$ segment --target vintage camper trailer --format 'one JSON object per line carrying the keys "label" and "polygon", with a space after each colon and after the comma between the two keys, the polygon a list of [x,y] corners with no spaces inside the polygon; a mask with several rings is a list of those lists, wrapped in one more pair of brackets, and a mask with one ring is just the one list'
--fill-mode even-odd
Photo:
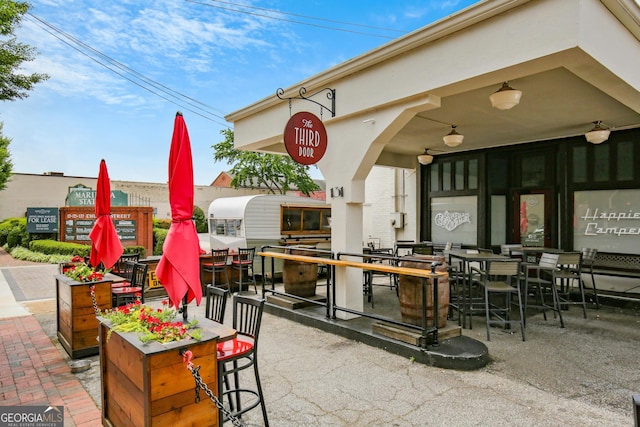
{"label": "vintage camper trailer", "polygon": [[[252,195],[216,199],[209,205],[208,216],[209,237],[211,248],[223,248],[236,249],[240,247],[256,247],[257,252],[263,245],[311,245],[319,248],[330,249],[330,222],[331,208],[325,201],[301,197],[282,195]],[[261,260],[256,258],[255,269],[257,274],[261,273]],[[281,265],[276,265],[276,273],[281,273]]]}

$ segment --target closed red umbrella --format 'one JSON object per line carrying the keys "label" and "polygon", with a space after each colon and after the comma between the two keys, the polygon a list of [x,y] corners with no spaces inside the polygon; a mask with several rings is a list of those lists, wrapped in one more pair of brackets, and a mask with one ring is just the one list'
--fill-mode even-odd
{"label": "closed red umbrella", "polygon": [[118,236],[110,214],[111,204],[111,194],[110,181],[105,160],[103,159],[100,163],[95,200],[95,210],[96,220],[92,229],[89,235],[92,242],[90,258],[90,264],[97,267],[101,262],[105,268],[112,268],[124,251],[123,247]]}
{"label": "closed red umbrella", "polygon": [[195,298],[197,305],[201,303],[202,293],[199,266],[200,245],[193,218],[194,185],[192,156],[188,131],[182,115],[179,111],[175,117],[174,128],[169,157],[169,197],[172,215],[172,223],[163,245],[163,254],[156,269],[156,274],[159,280],[166,289],[171,305],[178,308],[180,301],[185,297],[186,304]]}

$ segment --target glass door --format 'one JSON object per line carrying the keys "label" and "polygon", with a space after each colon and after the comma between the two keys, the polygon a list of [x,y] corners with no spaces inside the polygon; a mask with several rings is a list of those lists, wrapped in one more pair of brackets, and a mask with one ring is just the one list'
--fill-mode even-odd
{"label": "glass door", "polygon": [[533,190],[524,192],[516,192],[514,199],[514,237],[516,242],[520,242],[523,246],[530,247],[551,247],[551,235],[550,231],[551,209],[550,191],[546,190]]}

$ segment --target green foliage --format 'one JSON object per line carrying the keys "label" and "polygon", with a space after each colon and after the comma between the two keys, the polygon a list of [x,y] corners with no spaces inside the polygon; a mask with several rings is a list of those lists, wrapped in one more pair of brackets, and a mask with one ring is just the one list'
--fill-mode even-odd
{"label": "green foliage", "polygon": [[153,230],[157,229],[155,228],[168,230],[169,229],[171,224],[171,220],[163,219],[158,219],[154,218],[153,221]]}
{"label": "green foliage", "polygon": [[138,253],[140,258],[141,259],[146,258],[146,249],[142,246],[126,246],[128,247],[124,247],[124,254],[133,254]]}
{"label": "green foliage", "polygon": [[208,231],[207,226],[207,222],[206,217],[203,211],[200,207],[194,205],[193,216],[195,220],[196,230],[199,233],[205,233]]}
{"label": "green foliage", "polygon": [[59,254],[71,257],[75,255],[82,257],[89,256],[90,254],[91,246],[89,245],[67,242],[61,242],[54,240],[36,240],[29,243],[29,248],[31,251],[38,252],[45,254]]}
{"label": "green foliage", "polygon": [[[8,218],[0,222],[0,246],[4,246],[7,242],[8,235],[13,229],[20,226],[21,222],[21,218]],[[24,219],[25,223],[26,228],[26,219]]]}
{"label": "green foliage", "polygon": [[17,228],[13,228],[9,233],[7,237],[7,245],[9,249],[11,249],[21,245],[22,240],[22,236],[23,238],[21,231]]}
{"label": "green foliage", "polygon": [[234,176],[230,186],[236,189],[241,187],[250,188],[267,188],[271,194],[286,194],[293,186],[306,195],[321,189],[308,174],[309,166],[296,163],[287,155],[280,155],[238,150],[234,148],[234,132],[230,129],[225,129],[220,132],[225,137],[224,141],[213,145],[214,153],[214,161],[225,161],[233,165],[229,172]]}
{"label": "green foliage", "polygon": [[26,218],[13,218],[11,222],[11,227],[6,237],[6,243],[9,249],[19,246],[27,247],[29,240],[29,235],[26,230]]}
{"label": "green foliage", "polygon": [[71,260],[72,256],[68,255],[52,254],[46,254],[39,252],[35,252],[30,250],[23,247],[17,247],[9,251],[11,256],[16,259],[34,262],[46,263],[55,264],[66,263]]}
{"label": "green foliage", "polygon": [[3,123],[0,122],[0,190],[6,189],[6,183],[9,179],[13,168],[10,155],[9,146],[11,139],[3,135],[2,131],[3,129]]}
{"label": "green foliage", "polygon": [[14,34],[24,15],[30,9],[30,5],[25,2],[10,0],[1,0],[0,6],[0,101],[9,101],[26,98],[35,84],[48,79],[48,75],[39,73],[25,74],[20,73],[24,62],[34,61],[37,51],[31,46],[18,42]]}
{"label": "green foliage", "polygon": [[163,251],[163,245],[169,230],[158,228],[154,230],[154,246],[153,255],[162,255]]}

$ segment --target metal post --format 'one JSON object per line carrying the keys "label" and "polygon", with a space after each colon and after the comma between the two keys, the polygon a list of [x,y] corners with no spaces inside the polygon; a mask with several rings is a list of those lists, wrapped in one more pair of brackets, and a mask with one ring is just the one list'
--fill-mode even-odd
{"label": "metal post", "polygon": [[433,278],[433,293],[434,291],[433,300],[433,322],[434,322],[433,326],[434,330],[433,335],[433,344],[437,346],[438,344],[438,309],[439,303],[438,282],[439,280],[437,276]]}
{"label": "metal post", "polygon": [[423,277],[422,280],[422,347],[426,349],[427,347],[427,299],[426,295],[427,291],[427,278]]}
{"label": "metal post", "polygon": [[635,427],[640,427],[640,395],[632,395],[633,411],[634,415]]}

